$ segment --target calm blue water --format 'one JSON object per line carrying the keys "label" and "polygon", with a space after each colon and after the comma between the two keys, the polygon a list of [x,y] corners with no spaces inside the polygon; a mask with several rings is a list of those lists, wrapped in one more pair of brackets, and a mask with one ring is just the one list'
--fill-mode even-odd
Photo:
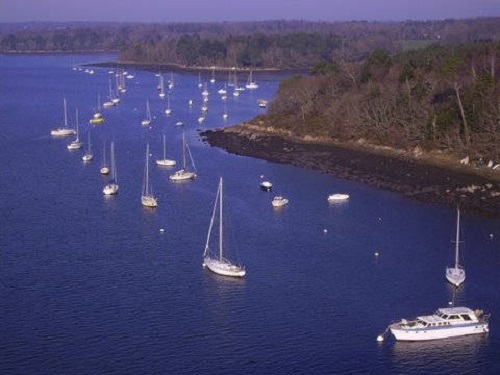
{"label": "calm blue water", "polygon": [[[94,76],[70,69],[73,63],[109,60],[115,56],[80,55],[76,56],[0,56],[0,374],[70,374],[74,373],[145,374],[266,374],[386,373],[407,374],[500,374],[500,222],[463,214],[464,261],[467,272],[466,284],[455,295],[444,279],[444,267],[452,261],[455,210],[412,202],[396,195],[319,173],[225,153],[201,142],[198,131],[248,120],[260,113],[255,100],[271,98],[279,82],[262,81],[257,92],[245,92],[237,100],[228,95],[228,122],[222,122],[223,103],[216,93],[220,83],[213,84],[206,124],[197,124],[201,99],[196,76],[175,75],[176,85],[170,97],[174,115],[165,117],[166,102],[158,98],[154,73],[129,70],[136,78],[127,81],[128,90],[118,107],[103,111],[107,122],[91,130],[95,160],[86,166],[81,162],[82,151],[70,152],[65,148],[69,140],[51,138],[50,130],[62,124],[62,100],[67,99],[70,122],[74,124],[74,110],[79,107],[82,139],[87,140],[88,122],[99,93],[104,101],[108,90],[108,69],[96,69]],[[379,345],[375,339],[391,321],[426,314],[452,301],[474,308],[480,307],[492,313],[490,334],[428,343],[396,343],[392,338]],[[219,176],[224,175],[231,256],[245,264],[248,276],[242,280],[222,278],[202,269],[202,254]],[[167,180],[172,171],[151,165],[150,178],[160,204],[154,211],[144,209],[140,202],[146,142],[150,145],[153,160],[162,156],[162,134],[167,134],[167,156],[180,160],[182,131],[186,132],[198,172],[197,180],[175,184]],[[106,199],[101,192],[107,179],[99,174],[103,145],[115,140],[120,195]],[[290,205],[279,211],[271,209],[272,194],[258,189],[261,174],[273,182],[276,192],[289,198]],[[325,199],[331,192],[348,192],[352,199],[344,205],[329,205]],[[140,126],[148,98],[155,118],[151,130]],[[187,105],[189,98],[196,102],[191,111]]]}

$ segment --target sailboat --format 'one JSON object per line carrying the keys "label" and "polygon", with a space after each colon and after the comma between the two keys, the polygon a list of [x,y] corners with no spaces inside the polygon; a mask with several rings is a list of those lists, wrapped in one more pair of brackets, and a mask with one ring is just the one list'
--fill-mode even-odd
{"label": "sailboat", "polygon": [[253,80],[252,71],[250,71],[249,77],[246,85],[244,86],[248,89],[257,89],[259,87],[257,83],[254,81]]}
{"label": "sailboat", "polygon": [[[106,195],[113,195],[118,193],[118,190],[119,186],[117,182],[117,176],[115,158],[114,146],[114,142],[111,142],[111,151],[110,149],[111,157],[111,164],[110,162],[111,170],[111,178],[108,184],[107,183],[103,189],[103,193]],[[103,170],[101,167],[101,174]]]}
{"label": "sailboat", "polygon": [[167,159],[166,156],[166,138],[164,134],[163,136],[163,159],[158,159],[156,160],[156,164],[160,166],[174,166],[176,165],[176,161],[171,159]]}
{"label": "sailboat", "polygon": [[112,89],[111,82],[111,78],[108,77],[109,95],[109,100],[103,103],[103,107],[105,108],[109,108],[114,106],[116,104],[113,100],[114,96],[114,93]]}
{"label": "sailboat", "polygon": [[162,100],[165,97],[164,84],[163,76],[164,75],[160,74],[160,91],[159,96]]}
{"label": "sailboat", "polygon": [[99,124],[103,122],[104,120],[104,119],[101,112],[100,103],[100,95],[98,95],[98,103],[96,112],[93,114],[93,118],[89,120],[90,124]]}
{"label": "sailboat", "polygon": [[213,83],[211,84],[215,83],[215,67],[214,69],[213,67],[211,76],[210,81],[210,83]]}
{"label": "sailboat", "polygon": [[110,171],[108,165],[107,167],[106,154],[106,147],[104,143],[103,150],[103,158],[102,165],[100,169],[100,173],[104,175],[110,174],[109,173]]}
{"label": "sailboat", "polygon": [[93,155],[91,147],[91,131],[89,128],[88,132],[87,151],[82,157],[82,160],[85,162],[89,162],[93,159]]}
{"label": "sailboat", "polygon": [[198,73],[198,88],[202,88],[203,86],[201,78],[201,73]]}
{"label": "sailboat", "polygon": [[465,269],[459,263],[459,238],[460,216],[460,211],[457,206],[457,220],[456,227],[455,250],[455,263],[453,267],[446,267],[446,277],[448,281],[457,287],[465,281]]}
{"label": "sailboat", "polygon": [[171,71],[170,76],[170,80],[168,82],[168,88],[169,90],[173,90],[173,89],[175,85],[173,74]]}
{"label": "sailboat", "polygon": [[157,201],[152,192],[152,190],[149,181],[149,143],[147,144],[146,153],[146,160],[144,178],[143,188],[142,192],[141,201],[142,205],[148,207],[156,207],[157,205]]}
{"label": "sailboat", "polygon": [[64,117],[64,126],[56,129],[51,130],[51,135],[54,136],[59,136],[59,137],[71,135],[76,133],[77,132],[73,129],[68,127],[67,114],[67,107],[66,98],[63,99]]}
{"label": "sailboat", "polygon": [[[235,277],[245,277],[246,271],[243,267],[232,263],[224,257],[223,236],[223,180],[221,176],[219,183],[213,210],[208,231],[203,257],[203,266],[215,273],[221,275]],[[211,234],[217,214],[219,215],[219,248],[218,254],[212,254],[209,247]]]}
{"label": "sailboat", "polygon": [[226,102],[224,102],[224,111],[222,116],[223,120],[227,120],[228,116],[227,105],[226,107]]}
{"label": "sailboat", "polygon": [[190,159],[193,167],[195,170],[194,162],[189,148],[185,140],[185,134],[183,133],[182,141],[183,161],[183,168],[177,171],[172,175],[168,178],[173,181],[180,181],[189,179],[193,179],[196,177],[196,173],[187,169],[186,164],[186,150],[189,154]]}
{"label": "sailboat", "polygon": [[141,124],[144,126],[150,126],[150,125],[152,121],[151,113],[148,99],[146,102],[146,118],[142,120]]}
{"label": "sailboat", "polygon": [[82,147],[82,143],[81,142],[79,139],[79,128],[78,113],[78,109],[76,109],[76,139],[69,144],[67,146],[68,150],[76,150],[81,148]]}
{"label": "sailboat", "polygon": [[166,115],[170,115],[172,114],[172,110],[170,106],[170,97],[171,96],[167,95],[167,107],[165,111]]}

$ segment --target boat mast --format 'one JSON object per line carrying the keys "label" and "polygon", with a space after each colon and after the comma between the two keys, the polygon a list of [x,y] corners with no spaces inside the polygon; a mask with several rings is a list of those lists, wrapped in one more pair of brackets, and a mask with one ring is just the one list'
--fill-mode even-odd
{"label": "boat mast", "polygon": [[183,131],[183,142],[182,146],[183,150],[183,169],[186,169],[186,149],[185,138],[185,134]]}
{"label": "boat mast", "polygon": [[111,164],[112,176],[112,180],[115,184],[117,181],[117,177],[115,163],[114,144],[114,142],[111,142]]}
{"label": "boat mast", "polygon": [[163,158],[165,161],[166,157],[166,141],[165,134],[163,134]]}
{"label": "boat mast", "polygon": [[220,203],[219,201],[220,208],[219,213],[220,211],[219,224],[219,257],[222,262],[223,256],[222,257],[223,244],[223,214],[222,210],[223,204],[223,181],[221,176],[219,185]]}
{"label": "boat mast", "polygon": [[457,208],[457,225],[456,229],[455,252],[455,269],[458,269],[459,267],[459,235],[460,215],[460,211],[458,207]]}
{"label": "boat mast", "polygon": [[67,127],[68,127],[67,114],[67,107],[66,98],[63,99],[64,107],[64,126]]}
{"label": "boat mast", "polygon": [[149,167],[148,159],[149,157],[149,143],[147,143],[146,160],[146,178],[145,187],[145,191],[144,195],[149,195]]}

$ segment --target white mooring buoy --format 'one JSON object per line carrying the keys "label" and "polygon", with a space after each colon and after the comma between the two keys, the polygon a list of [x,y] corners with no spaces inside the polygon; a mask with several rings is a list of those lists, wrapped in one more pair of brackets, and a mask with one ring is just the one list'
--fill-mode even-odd
{"label": "white mooring buoy", "polygon": [[377,342],[383,342],[384,340],[384,339],[383,335],[378,335],[377,338]]}

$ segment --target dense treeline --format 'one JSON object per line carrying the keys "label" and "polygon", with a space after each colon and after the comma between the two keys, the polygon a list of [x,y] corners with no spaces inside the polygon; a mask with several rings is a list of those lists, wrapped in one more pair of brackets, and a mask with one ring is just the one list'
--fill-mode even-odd
{"label": "dense treeline", "polygon": [[309,68],[321,60],[329,63],[333,55],[340,56],[346,61],[362,61],[375,49],[383,49],[392,54],[434,43],[442,44],[474,42],[484,40],[500,40],[500,18],[478,18],[467,20],[418,21],[394,22],[319,22],[278,20],[274,21],[229,23],[180,23],[166,24],[80,23],[69,24],[47,23],[21,24],[0,24],[0,52],[40,52],[120,51],[120,61],[125,62],[162,64],[176,64],[193,67],[206,66],[281,68]]}
{"label": "dense treeline", "polygon": [[434,45],[418,51],[410,51],[394,56],[383,50],[374,50],[363,64],[350,63],[338,58],[327,64],[317,65],[310,77],[293,77],[283,82],[270,106],[267,121],[276,128],[287,130],[300,136],[312,135],[339,140],[364,140],[370,143],[403,149],[440,150],[450,152],[462,157],[466,155],[500,161],[500,88],[499,83],[500,43],[496,42],[475,43],[443,46]]}

